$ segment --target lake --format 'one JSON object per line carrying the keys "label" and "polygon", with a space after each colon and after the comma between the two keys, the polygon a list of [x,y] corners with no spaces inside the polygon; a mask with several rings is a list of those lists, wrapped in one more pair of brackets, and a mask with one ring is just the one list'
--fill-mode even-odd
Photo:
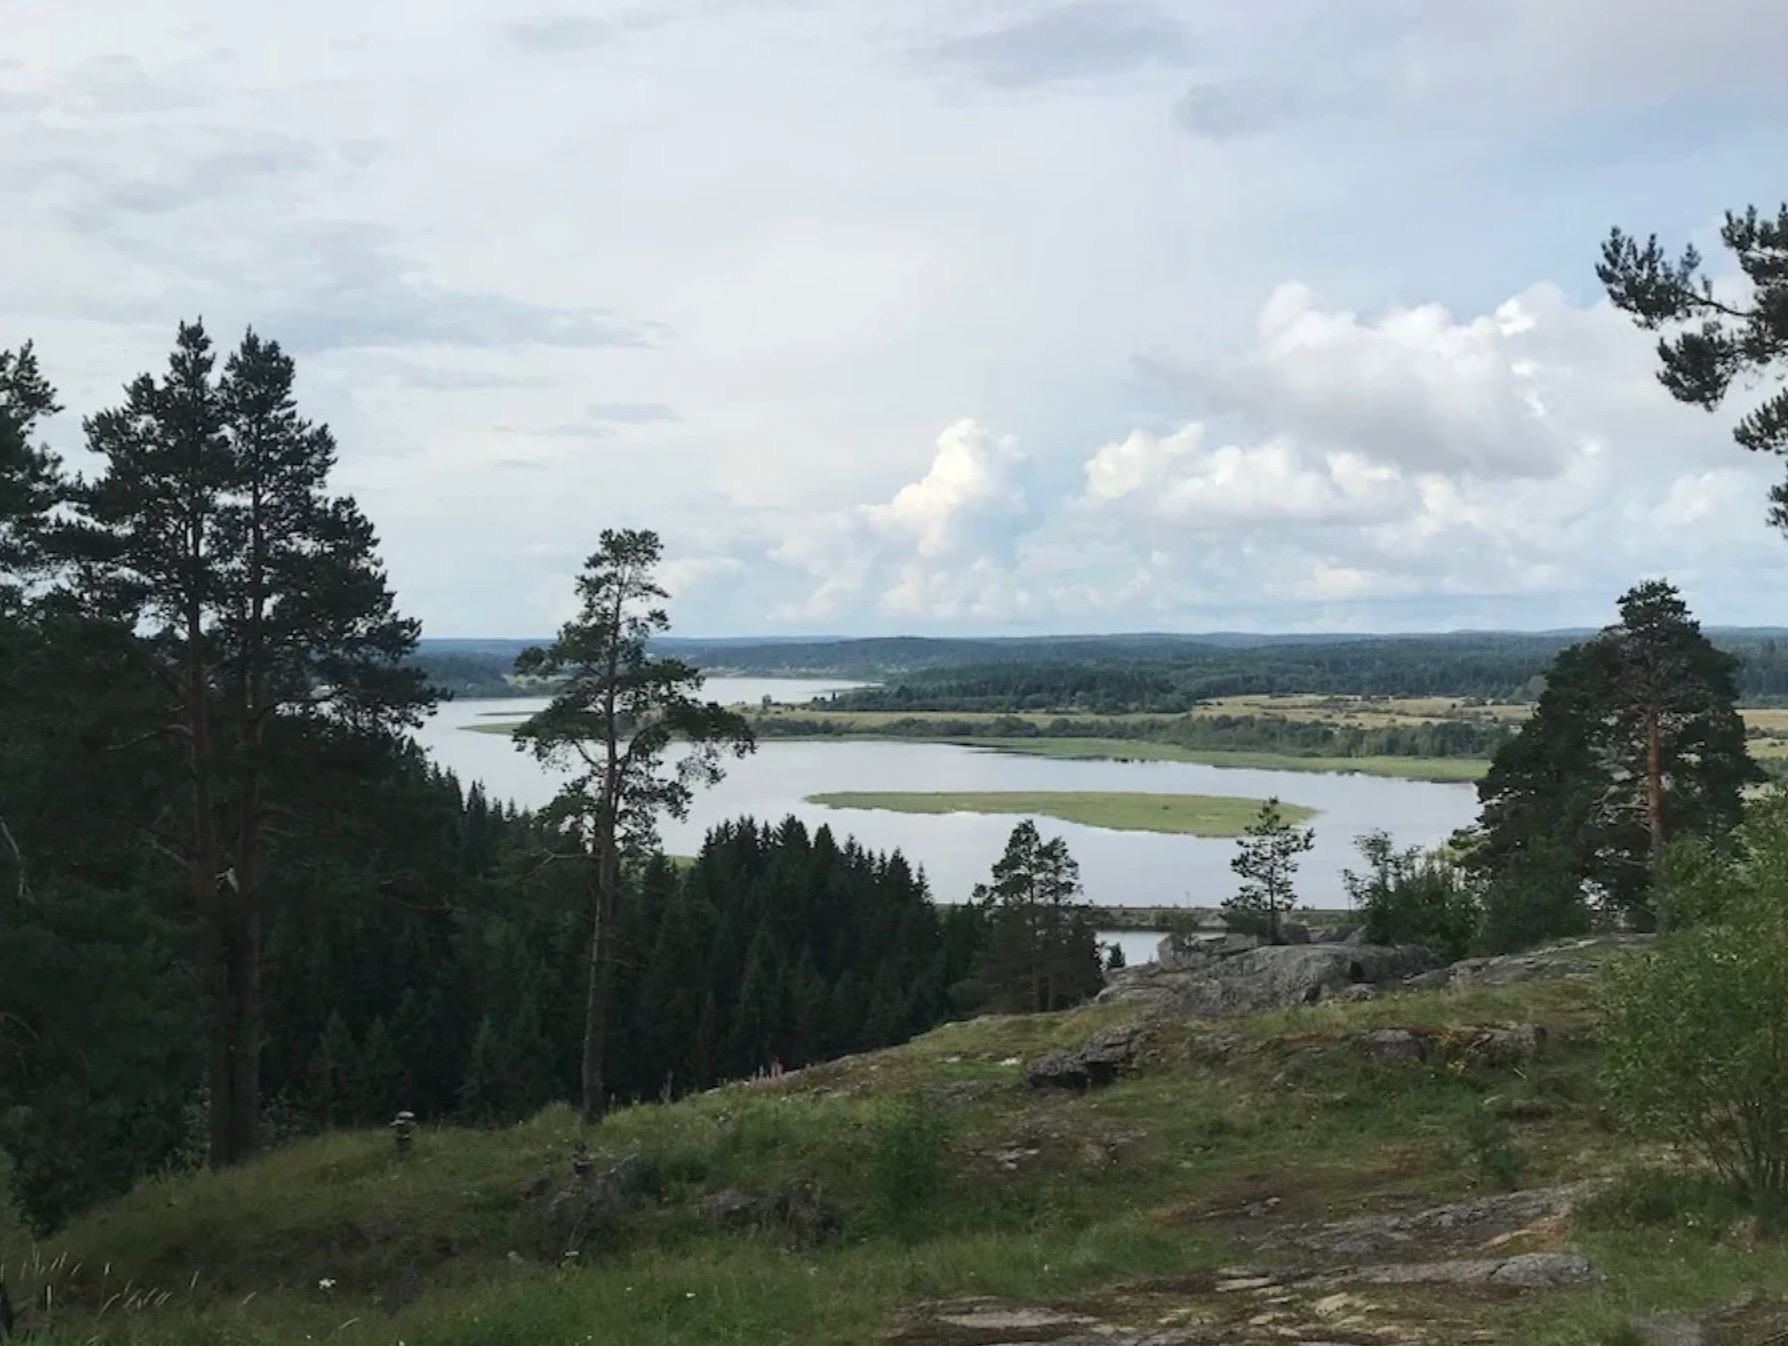
{"label": "lake", "polygon": [[[1278,798],[1314,808],[1315,849],[1302,859],[1297,889],[1302,904],[1323,908],[1346,907],[1341,869],[1358,863],[1353,837],[1383,827],[1402,845],[1433,846],[1476,817],[1476,796],[1472,786],[1399,780],[1358,774],[1306,773],[1215,767],[1190,763],[1057,760],[950,745],[906,742],[766,740],[752,757],[730,763],[726,781],[698,795],[687,822],[666,821],[661,832],[667,852],[693,854],[712,825],[747,813],[773,823],[792,813],[814,828],[823,823],[875,850],[899,849],[926,873],[936,900],[959,903],[987,878],[1016,819],[992,815],[923,815],[836,809],[805,803],[807,794],[838,791],[1150,791]],[[1106,830],[1039,818],[1043,834],[1063,836],[1080,866],[1088,900],[1097,904],[1214,906],[1234,891],[1234,840]],[[521,716],[545,704],[538,699],[448,701],[417,734],[434,760],[467,783],[479,780],[490,794],[532,808],[547,802],[557,788],[557,778],[503,736],[471,732],[466,727],[491,718]],[[725,702],[803,702],[860,683],[717,677],[707,681],[707,695]],[[1155,937],[1139,934],[1121,941],[1132,962],[1152,947]]]}

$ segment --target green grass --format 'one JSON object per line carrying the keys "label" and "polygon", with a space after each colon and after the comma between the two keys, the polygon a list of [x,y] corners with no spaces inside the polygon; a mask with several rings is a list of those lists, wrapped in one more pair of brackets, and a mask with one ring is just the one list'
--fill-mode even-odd
{"label": "green grass", "polygon": [[[330,1134],[285,1148],[244,1169],[152,1181],[6,1267],[16,1299],[54,1285],[59,1320],[44,1346],[267,1346],[313,1340],[352,1346],[536,1346],[871,1342],[902,1307],[920,1300],[986,1294],[1079,1305],[1117,1320],[1146,1323],[1190,1305],[1238,1326],[1260,1303],[1196,1290],[1199,1274],[1220,1266],[1287,1258],[1248,1242],[1275,1221],[1344,1217],[1491,1190],[1469,1140],[1492,1095],[1544,1103],[1509,1136],[1526,1186],[1654,1164],[1656,1152],[1608,1123],[1597,1087],[1593,1045],[1561,1030],[1540,1062],[1457,1071],[1372,1059],[1347,1041],[1369,1027],[1530,1021],[1569,1031],[1592,1023],[1593,985],[1559,981],[1391,995],[1363,1004],[1330,1003],[1222,1023],[1163,1023],[1151,1031],[1138,1073],[1087,1097],[1040,1096],[1024,1087],[1018,1062],[1131,1016],[1126,1004],[1093,1005],[1068,1014],[988,1017],[947,1026],[897,1049],[824,1064],[771,1084],[731,1087],[669,1106],[621,1108],[588,1136],[604,1162],[640,1153],[665,1175],[664,1201],[626,1216],[613,1245],[568,1268],[543,1251],[520,1187],[545,1165],[562,1175],[581,1127],[564,1107],[502,1132],[425,1128],[405,1159],[382,1131]],[[1550,1346],[1603,1346],[1629,1314],[1720,1302],[1746,1286],[1788,1282],[1788,1244],[1728,1239],[1719,1211],[1688,1224],[1662,1199],[1532,1237],[1581,1245],[1609,1275],[1586,1289],[1503,1297],[1439,1287],[1367,1295],[1376,1327],[1338,1331],[1347,1340],[1510,1340]],[[896,1238],[869,1221],[890,1106],[919,1091],[945,1128],[944,1177],[916,1229]],[[720,1232],[698,1215],[704,1194],[729,1187],[768,1193],[794,1179],[813,1183],[846,1214],[841,1242],[789,1251],[770,1236]],[[379,1299],[412,1266],[422,1296],[387,1318]],[[1278,1202],[1265,1219],[1225,1215],[1269,1195]]]}
{"label": "green grass", "polygon": [[1365,757],[1308,757],[1268,752],[1203,750],[1152,741],[1116,738],[1015,738],[991,736],[947,737],[937,741],[1024,755],[1081,760],[1183,761],[1221,767],[1304,772],[1351,773],[1449,783],[1477,781],[1489,767],[1482,759],[1379,756]]}
{"label": "green grass", "polygon": [[[834,792],[807,795],[807,802],[842,809],[877,810],[924,814],[969,813],[1048,817],[1105,829],[1194,835],[1204,837],[1231,837],[1240,835],[1257,814],[1262,801],[1246,798],[1181,794],[1116,792]],[[1289,822],[1300,823],[1313,815],[1313,809],[1286,803],[1280,807]]]}

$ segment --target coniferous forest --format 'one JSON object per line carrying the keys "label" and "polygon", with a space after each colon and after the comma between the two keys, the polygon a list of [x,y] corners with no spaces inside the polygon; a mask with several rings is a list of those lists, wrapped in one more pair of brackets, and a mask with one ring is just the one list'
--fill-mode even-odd
{"label": "coniferous forest", "polygon": [[[239,1162],[297,1133],[390,1119],[397,1110],[484,1125],[514,1120],[577,1092],[590,935],[586,875],[556,824],[495,803],[430,765],[406,734],[438,696],[411,658],[419,628],[396,610],[369,521],[330,485],[335,442],[296,406],[291,358],[252,332],[225,357],[196,323],[181,327],[169,364],[82,422],[95,469],[77,478],[40,445],[43,425],[61,410],[31,347],[0,355],[0,921],[0,1136],[16,1201],[45,1228],[159,1170]],[[900,1041],[973,1003],[982,918],[967,907],[944,916],[908,862],[793,821],[743,819],[714,831],[693,863],[674,864],[645,845],[619,857],[608,970],[603,1092],[616,1100],[671,1098],[728,1079]]]}

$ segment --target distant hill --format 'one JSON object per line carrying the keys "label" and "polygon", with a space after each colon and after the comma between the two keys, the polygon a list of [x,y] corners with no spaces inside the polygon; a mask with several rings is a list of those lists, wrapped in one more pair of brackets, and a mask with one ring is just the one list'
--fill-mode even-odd
{"label": "distant hill", "polygon": [[[654,646],[718,676],[841,677],[943,691],[937,680],[1012,684],[1006,669],[1053,669],[1046,682],[1057,690],[1075,681],[1074,667],[1096,682],[1113,670],[1152,671],[1172,698],[1195,689],[1198,695],[1268,692],[1501,696],[1522,694],[1562,648],[1594,633],[1583,628],[1542,632],[1468,631],[1417,634],[1165,633],[969,638],[952,637],[664,638]],[[421,640],[416,658],[440,687],[458,697],[522,695],[508,680],[516,654],[542,640],[455,638]],[[1788,628],[1709,627],[1710,638],[1742,659],[1741,690],[1750,700],[1788,697]],[[1168,668],[1198,674],[1162,680]],[[957,709],[968,703],[952,694],[946,704]]]}

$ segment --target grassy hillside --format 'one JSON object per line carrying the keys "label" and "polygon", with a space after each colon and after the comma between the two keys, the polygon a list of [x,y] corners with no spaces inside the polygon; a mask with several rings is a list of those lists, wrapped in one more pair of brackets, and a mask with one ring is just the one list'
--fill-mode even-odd
{"label": "grassy hillside", "polygon": [[[1209,1323],[1215,1341],[1614,1343],[1629,1314],[1718,1303],[1750,1285],[1783,1285],[1788,1251],[1666,1184],[1634,1185],[1567,1220],[1540,1220],[1496,1239],[1499,1254],[1575,1246],[1607,1274],[1594,1285],[1517,1294],[1486,1288],[1410,1285],[1264,1296],[1218,1268],[1296,1260],[1287,1243],[1301,1222],[1407,1211],[1438,1200],[1622,1172],[1657,1156],[1606,1122],[1595,1085],[1588,985],[1565,981],[1401,995],[1220,1023],[1160,1025],[1144,1035],[1136,1073],[1084,1097],[1028,1090],[1018,1063],[1046,1047],[1071,1045],[1132,1012],[1114,1004],[1056,1016],[985,1019],[942,1029],[904,1047],[665,1106],[623,1110],[591,1134],[600,1167],[637,1154],[663,1175],[663,1197],[624,1214],[578,1259],[561,1259],[525,1186],[545,1167],[562,1186],[579,1127],[564,1109],[503,1133],[426,1130],[404,1158],[384,1133],[342,1133],[295,1145],[241,1171],[154,1182],[6,1267],[17,1297],[53,1286],[54,1344],[124,1342],[153,1346],[320,1341],[441,1346],[875,1341],[915,1301],[985,1294],[1074,1307],[1116,1323]],[[1361,1049],[1360,1034],[1381,1026],[1464,1026],[1539,1021],[1552,1035],[1539,1059],[1501,1066],[1449,1054],[1441,1064],[1381,1059]],[[719,1228],[702,1210],[715,1192],[771,1193],[808,1183],[844,1216],[839,1238],[809,1246],[780,1225],[748,1233]],[[923,1196],[928,1152],[942,1165],[931,1201]],[[899,1099],[918,1095],[924,1107],[892,1122]],[[968,1340],[907,1334],[903,1342]]]}

